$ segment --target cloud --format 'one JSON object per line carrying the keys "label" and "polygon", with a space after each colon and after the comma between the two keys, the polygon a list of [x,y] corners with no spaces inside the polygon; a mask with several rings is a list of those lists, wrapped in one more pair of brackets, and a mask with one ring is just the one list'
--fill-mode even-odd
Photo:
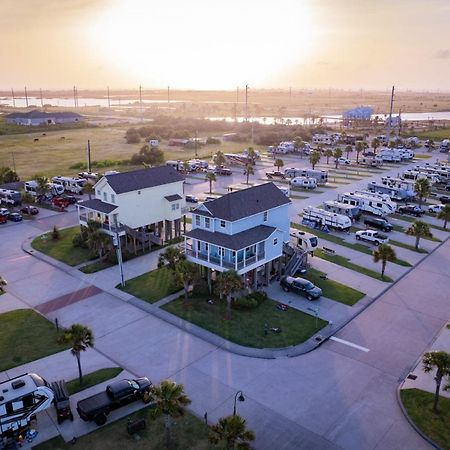
{"label": "cloud", "polygon": [[450,59],[450,49],[440,49],[442,50],[438,50],[434,55],[434,58],[439,59]]}

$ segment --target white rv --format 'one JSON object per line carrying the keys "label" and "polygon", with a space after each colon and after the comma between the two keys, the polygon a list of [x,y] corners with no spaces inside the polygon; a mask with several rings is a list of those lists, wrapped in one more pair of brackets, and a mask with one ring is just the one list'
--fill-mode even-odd
{"label": "white rv", "polygon": [[400,201],[406,201],[410,200],[415,197],[415,193],[409,190],[400,188],[392,184],[391,185],[387,184],[380,183],[373,181],[368,183],[368,188],[367,186],[368,191],[372,193],[383,194],[387,194],[391,200]]}
{"label": "white rv", "polygon": [[346,215],[353,220],[359,220],[361,215],[361,211],[359,207],[343,203],[336,201],[325,201],[323,204],[325,210],[338,214]]}
{"label": "white rv", "polygon": [[297,238],[296,246],[307,252],[312,252],[318,248],[318,237],[314,234],[302,231],[294,230],[293,237]]}
{"label": "white rv", "polygon": [[65,191],[77,194],[82,194],[83,188],[86,184],[86,180],[82,178],[75,178],[59,176],[54,176],[56,177],[52,177],[52,182],[59,185],[63,186]]}
{"label": "white rv", "polygon": [[0,437],[13,436],[20,431],[28,426],[32,418],[36,413],[44,410],[50,407],[54,398],[54,394],[45,380],[36,374],[31,373],[19,376],[0,383]]}
{"label": "white rv", "polygon": [[378,216],[385,216],[394,213],[396,210],[396,203],[386,199],[387,195],[386,196],[364,191],[358,192],[350,192],[338,195],[338,201],[347,204],[358,207],[361,211],[371,213]]}
{"label": "white rv", "polygon": [[384,148],[380,150],[379,151],[377,156],[383,160],[383,162],[401,162],[402,158],[399,150],[395,149]]}
{"label": "white rv", "polygon": [[310,206],[303,209],[303,220],[306,221],[313,222],[319,226],[325,226],[336,229],[341,230],[347,230],[351,228],[352,222],[348,216],[334,213],[321,209]]}
{"label": "white rv", "polygon": [[383,160],[381,157],[377,156],[362,156],[364,157],[360,158],[358,163],[363,166],[375,167],[379,167],[383,164]]}
{"label": "white rv", "polygon": [[324,170],[303,169],[297,168],[287,168],[284,172],[285,176],[289,178],[304,177],[315,178],[318,184],[325,184],[328,180],[328,172]]}
{"label": "white rv", "polygon": [[[63,195],[64,191],[64,187],[62,185],[53,183],[48,183],[47,185],[49,189],[49,193],[53,196]],[[30,195],[35,196],[37,195],[37,183],[35,180],[25,181],[24,188],[25,192],[29,193]]]}
{"label": "white rv", "polygon": [[13,206],[20,205],[21,203],[21,193],[17,191],[13,190],[4,189],[0,189],[0,204],[4,204]]}
{"label": "white rv", "polygon": [[425,178],[429,180],[431,184],[439,183],[441,180],[439,176],[435,174],[431,173],[422,172],[408,169],[401,176],[402,179],[414,181]]}
{"label": "white rv", "polygon": [[314,134],[312,140],[314,144],[320,144],[331,145],[335,142],[334,137],[333,135],[321,134]]}
{"label": "white rv", "polygon": [[317,181],[315,178],[305,177],[294,177],[296,178],[292,178],[289,182],[291,186],[304,188],[307,189],[315,189],[317,186]]}
{"label": "white rv", "polygon": [[383,176],[381,179],[381,184],[387,186],[405,190],[411,197],[415,197],[415,186],[414,188],[415,183],[413,181],[387,176]]}

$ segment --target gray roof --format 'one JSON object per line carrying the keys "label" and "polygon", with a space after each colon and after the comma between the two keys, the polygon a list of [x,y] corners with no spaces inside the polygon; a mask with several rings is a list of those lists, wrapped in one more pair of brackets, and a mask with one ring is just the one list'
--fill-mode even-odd
{"label": "gray roof", "polygon": [[217,199],[205,203],[204,205],[211,213],[213,217],[229,221],[234,221],[263,212],[276,207],[290,203],[289,198],[277,187],[272,182],[263,184],[227,194]]}
{"label": "gray roof", "polygon": [[165,196],[165,199],[170,202],[171,202],[182,199],[182,198],[179,194],[175,194],[173,195]]}
{"label": "gray roof", "polygon": [[26,112],[18,112],[10,113],[4,117],[11,119],[22,118],[27,118],[31,119],[36,118],[38,119],[43,118],[83,118],[80,114],[68,111],[60,112],[53,112],[49,113],[44,111],[34,110]]}
{"label": "gray roof", "polygon": [[107,214],[108,214],[117,209],[117,205],[110,204],[102,201],[99,199],[90,199],[92,200],[88,200],[77,203],[81,206],[97,211]]}
{"label": "gray roof", "polygon": [[218,232],[213,232],[198,228],[193,229],[185,234],[186,236],[229,249],[234,250],[239,250],[264,240],[276,231],[276,228],[263,225],[258,226],[250,229],[233,235],[230,235]]}
{"label": "gray roof", "polygon": [[108,183],[114,191],[118,194],[157,186],[176,182],[184,180],[183,176],[173,168],[169,166],[158,166],[160,167],[147,168],[134,171],[120,173],[116,174],[106,175]]}

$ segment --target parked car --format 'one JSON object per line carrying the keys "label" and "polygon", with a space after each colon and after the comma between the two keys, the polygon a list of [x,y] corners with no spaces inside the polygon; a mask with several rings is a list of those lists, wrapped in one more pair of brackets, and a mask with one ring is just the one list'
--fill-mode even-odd
{"label": "parked car", "polygon": [[8,220],[10,220],[14,222],[19,222],[23,220],[22,214],[15,212],[8,214]]}
{"label": "parked car", "polygon": [[7,217],[10,213],[10,211],[6,208],[0,208],[0,216],[5,216]]}
{"label": "parked car", "polygon": [[185,196],[186,202],[193,203],[198,203],[199,201],[198,197],[196,197],[192,195],[187,195]]}
{"label": "parked car", "polygon": [[265,173],[268,178],[280,178],[284,179],[285,178],[285,174],[283,172],[279,171],[270,171]]}
{"label": "parked car", "polygon": [[365,230],[363,231],[356,231],[355,236],[356,240],[363,240],[374,244],[377,246],[381,244],[387,244],[389,241],[388,237],[379,233],[375,230]]}
{"label": "parked car", "polygon": [[364,224],[370,227],[380,229],[385,232],[389,232],[393,230],[393,225],[386,220],[387,219],[372,217],[368,217],[364,219]]}
{"label": "parked car", "polygon": [[350,165],[351,163],[352,162],[348,159],[343,157],[339,157],[341,158],[337,158],[339,159],[337,160],[339,164],[341,164]]}
{"label": "parked car", "polygon": [[450,203],[450,197],[448,196],[441,196],[440,195],[439,200],[442,204],[446,204]]}
{"label": "parked car", "polygon": [[397,212],[401,214],[408,214],[413,215],[417,217],[419,217],[423,215],[425,211],[420,208],[419,206],[415,205],[410,205],[406,204],[408,205],[402,205],[397,207]]}
{"label": "parked car", "polygon": [[7,223],[8,217],[7,215],[0,215],[0,224]]}
{"label": "parked car", "polygon": [[32,215],[36,215],[39,213],[39,209],[33,206],[25,206],[21,208],[20,212],[26,214]]}
{"label": "parked car", "polygon": [[316,286],[308,280],[298,277],[296,278],[288,276],[281,279],[280,285],[285,292],[292,291],[298,294],[305,296],[309,300],[319,299],[322,294],[322,290]]}
{"label": "parked car", "polygon": [[215,173],[219,175],[223,175],[228,176],[232,175],[232,171],[228,168],[222,167],[220,167],[215,169]]}
{"label": "parked car", "polygon": [[435,205],[430,205],[428,208],[428,212],[431,213],[438,213],[443,209],[445,205],[443,204],[437,204]]}
{"label": "parked car", "polygon": [[70,205],[71,204],[76,204],[78,202],[78,198],[74,196],[65,194],[61,195],[60,197],[63,199],[68,201]]}
{"label": "parked car", "polygon": [[85,421],[94,421],[99,427],[107,422],[107,416],[111,411],[119,408],[124,405],[131,403],[141,398],[145,403],[149,403],[151,399],[150,395],[150,391],[152,384],[147,377],[142,377],[135,379],[127,379],[116,381],[107,386],[106,390],[94,395],[78,401],[77,406],[77,411],[81,419]]}
{"label": "parked car", "polygon": [[53,206],[61,208],[66,208],[69,206],[69,202],[65,199],[62,197],[56,197],[52,199],[52,202]]}

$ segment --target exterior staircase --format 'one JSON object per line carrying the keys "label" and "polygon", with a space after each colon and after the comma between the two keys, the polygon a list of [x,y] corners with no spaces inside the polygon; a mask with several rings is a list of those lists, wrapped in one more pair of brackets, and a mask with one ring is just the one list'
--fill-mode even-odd
{"label": "exterior staircase", "polygon": [[292,247],[291,245],[287,245],[284,250],[285,254],[290,258],[286,265],[284,269],[284,276],[294,276],[297,271],[301,269],[306,269],[307,265],[307,252],[301,249]]}

